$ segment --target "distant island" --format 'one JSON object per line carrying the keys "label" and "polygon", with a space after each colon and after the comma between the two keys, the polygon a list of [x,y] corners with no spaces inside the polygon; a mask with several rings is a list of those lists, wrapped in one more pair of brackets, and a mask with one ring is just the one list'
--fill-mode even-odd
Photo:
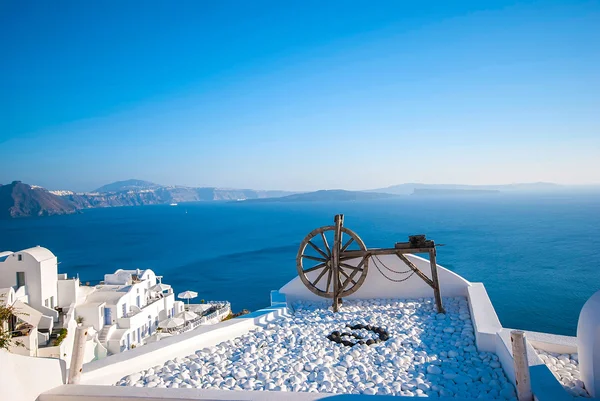
{"label": "distant island", "polygon": [[498,194],[502,191],[490,189],[463,189],[441,188],[414,188],[412,195],[415,196],[454,196],[485,195],[489,195]]}
{"label": "distant island", "polygon": [[421,190],[467,191],[484,191],[507,192],[548,192],[560,190],[566,188],[564,186],[552,183],[539,182],[535,183],[522,183],[498,185],[474,185],[452,184],[435,184],[407,183],[370,190],[368,192],[389,193],[399,195],[425,194]]}
{"label": "distant island", "polygon": [[248,200],[252,202],[312,202],[335,201],[355,201],[391,198],[397,197],[397,195],[382,193],[357,191],[335,190],[321,190],[312,192],[295,194],[274,198],[269,198]]}
{"label": "distant island", "polygon": [[[188,202],[237,201],[264,202],[309,202],[328,201],[333,202],[370,200],[390,198],[398,196],[421,196],[434,197],[462,195],[466,196],[505,193],[533,193],[554,192],[577,187],[560,185],[549,183],[540,183],[497,185],[467,185],[406,183],[379,189],[362,191],[330,190],[323,190],[311,192],[296,192],[272,190],[234,189],[230,188],[204,187],[167,186],[137,179],[131,179],[107,184],[91,192],[75,192],[68,190],[50,190],[37,186],[15,181],[7,185],[0,185],[0,219],[39,216],[47,216],[76,213],[84,209],[106,207],[170,204],[178,204]],[[582,189],[598,191],[599,186],[581,186]]]}
{"label": "distant island", "polygon": [[245,189],[234,189],[210,187],[203,187],[199,188],[178,186],[164,186],[146,181],[133,179],[109,184],[87,193],[78,193],[67,190],[59,190],[51,191],[37,186],[25,184],[20,181],[15,181],[7,185],[0,185],[0,219],[39,216],[70,214],[89,208],[168,204],[176,203],[257,199],[286,196],[294,193],[287,191],[272,191]]}

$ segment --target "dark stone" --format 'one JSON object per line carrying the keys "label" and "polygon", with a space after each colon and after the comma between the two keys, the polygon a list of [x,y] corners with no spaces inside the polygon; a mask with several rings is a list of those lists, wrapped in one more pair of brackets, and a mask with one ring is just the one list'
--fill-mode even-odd
{"label": "dark stone", "polygon": [[[347,324],[346,327],[352,330],[366,329],[378,335],[378,339],[369,339],[365,341],[364,336],[357,333],[335,331],[327,336],[328,339],[337,343],[347,346],[353,346],[357,344],[361,344],[372,345],[383,341],[387,341],[390,337],[389,333],[383,328],[367,325],[356,324],[352,326]],[[357,341],[350,341],[355,340]]]}

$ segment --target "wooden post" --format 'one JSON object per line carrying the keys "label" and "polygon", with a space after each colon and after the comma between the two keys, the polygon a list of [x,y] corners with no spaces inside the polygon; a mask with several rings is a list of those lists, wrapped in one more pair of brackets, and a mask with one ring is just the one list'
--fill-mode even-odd
{"label": "wooden post", "polygon": [[334,242],[332,250],[332,263],[333,287],[334,285],[333,294],[333,303],[332,307],[334,312],[338,312],[339,306],[339,295],[341,290],[340,286],[339,269],[339,264],[341,244],[341,234],[342,236],[341,228],[343,225],[343,214],[335,215],[334,222],[335,226],[334,235]]}
{"label": "wooden post", "polygon": [[435,247],[429,250],[431,270],[433,285],[434,295],[437,309],[438,313],[445,313],[443,306],[438,276],[437,267],[436,256],[436,252]]}
{"label": "wooden post", "polygon": [[520,330],[513,330],[511,333],[511,339],[514,363],[515,371],[515,380],[516,382],[518,401],[533,401],[533,396],[531,386],[529,367],[527,355],[525,333]]}
{"label": "wooden post", "polygon": [[68,378],[68,384],[78,384],[80,380],[85,352],[85,348],[88,329],[82,326],[77,326],[76,330],[75,335]]}

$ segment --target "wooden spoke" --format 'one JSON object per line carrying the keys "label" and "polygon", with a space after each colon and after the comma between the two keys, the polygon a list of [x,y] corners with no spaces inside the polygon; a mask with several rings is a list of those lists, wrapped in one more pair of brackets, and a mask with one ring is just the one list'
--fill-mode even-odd
{"label": "wooden spoke", "polygon": [[363,271],[363,269],[359,267],[354,266],[343,263],[340,263],[340,266],[346,268],[354,270]]}
{"label": "wooden spoke", "polygon": [[328,270],[332,270],[330,269],[323,269],[323,270],[312,284],[316,287],[317,284]]}
{"label": "wooden spoke", "polygon": [[329,269],[327,281],[327,283],[326,287],[325,292],[329,292],[330,284],[331,284],[332,274],[333,273],[332,269]]}
{"label": "wooden spoke", "polygon": [[345,287],[348,281],[348,278],[353,284],[357,284],[354,280],[350,278],[350,277],[346,272],[341,269],[338,271],[347,278],[347,281],[345,281],[342,288],[346,288]]}
{"label": "wooden spoke", "polygon": [[[346,281],[344,282],[342,288],[346,288],[346,286],[349,282],[353,282],[356,286],[356,281],[355,283],[353,279],[359,271],[355,270],[348,276],[347,277]],[[340,269],[340,271],[344,271],[342,270]]]}
{"label": "wooden spoke", "polygon": [[354,239],[352,236],[341,249],[340,253],[344,252],[350,245],[354,240]]}
{"label": "wooden spoke", "polygon": [[324,252],[311,241],[309,239],[308,244],[309,245],[314,249],[326,259],[330,258],[329,257],[329,255]]}
{"label": "wooden spoke", "polygon": [[304,258],[311,260],[322,262],[326,262],[327,260],[328,259],[320,258],[304,254],[300,255]]}
{"label": "wooden spoke", "polygon": [[304,269],[304,273],[308,273],[309,272],[314,271],[327,266],[327,262],[323,262],[305,270]]}
{"label": "wooden spoke", "polygon": [[328,242],[324,233],[325,232],[321,232],[320,234],[323,240],[326,250],[328,257],[331,257],[331,250],[328,244]]}

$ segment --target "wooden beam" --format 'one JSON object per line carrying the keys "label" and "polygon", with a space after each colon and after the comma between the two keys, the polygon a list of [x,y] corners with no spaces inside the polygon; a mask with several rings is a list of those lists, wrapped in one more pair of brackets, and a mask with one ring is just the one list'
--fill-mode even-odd
{"label": "wooden beam", "polygon": [[513,330],[511,333],[511,339],[513,355],[518,401],[532,401],[533,399],[528,361],[526,347],[526,340],[524,331],[518,330]]}
{"label": "wooden beam", "polygon": [[435,248],[429,251],[431,271],[432,277],[435,301],[437,307],[438,313],[446,313],[443,307],[441,294],[438,276],[437,267],[436,256],[436,252]]}
{"label": "wooden beam", "polygon": [[423,273],[408,259],[402,254],[397,254],[398,257],[411,269],[422,279],[431,287],[434,288],[434,284],[432,280],[430,279]]}
{"label": "wooden beam", "polygon": [[401,243],[396,243],[395,245],[395,249],[429,249],[435,247],[435,246],[433,242],[434,241],[428,240],[423,244],[422,244],[418,247],[414,247],[414,245],[409,242]]}
{"label": "wooden beam", "polygon": [[429,253],[432,248],[409,248],[405,249],[387,248],[369,249],[365,251],[361,250],[346,250],[340,253],[340,259],[345,260],[357,258],[361,258],[364,256],[370,257],[376,255],[378,256],[383,255],[410,254]]}
{"label": "wooden beam", "polygon": [[332,260],[331,258],[332,265],[333,285],[334,289],[333,298],[333,303],[332,307],[334,312],[338,312],[339,304],[339,295],[341,291],[339,272],[340,255],[341,243],[341,237],[342,233],[341,229],[343,225],[343,214],[337,214],[334,219],[334,241],[332,251]]}
{"label": "wooden beam", "polygon": [[74,340],[72,353],[71,358],[70,368],[68,374],[68,384],[78,384],[81,377],[82,369],[84,358],[88,328],[81,326],[77,326],[74,335],[75,336]]}

